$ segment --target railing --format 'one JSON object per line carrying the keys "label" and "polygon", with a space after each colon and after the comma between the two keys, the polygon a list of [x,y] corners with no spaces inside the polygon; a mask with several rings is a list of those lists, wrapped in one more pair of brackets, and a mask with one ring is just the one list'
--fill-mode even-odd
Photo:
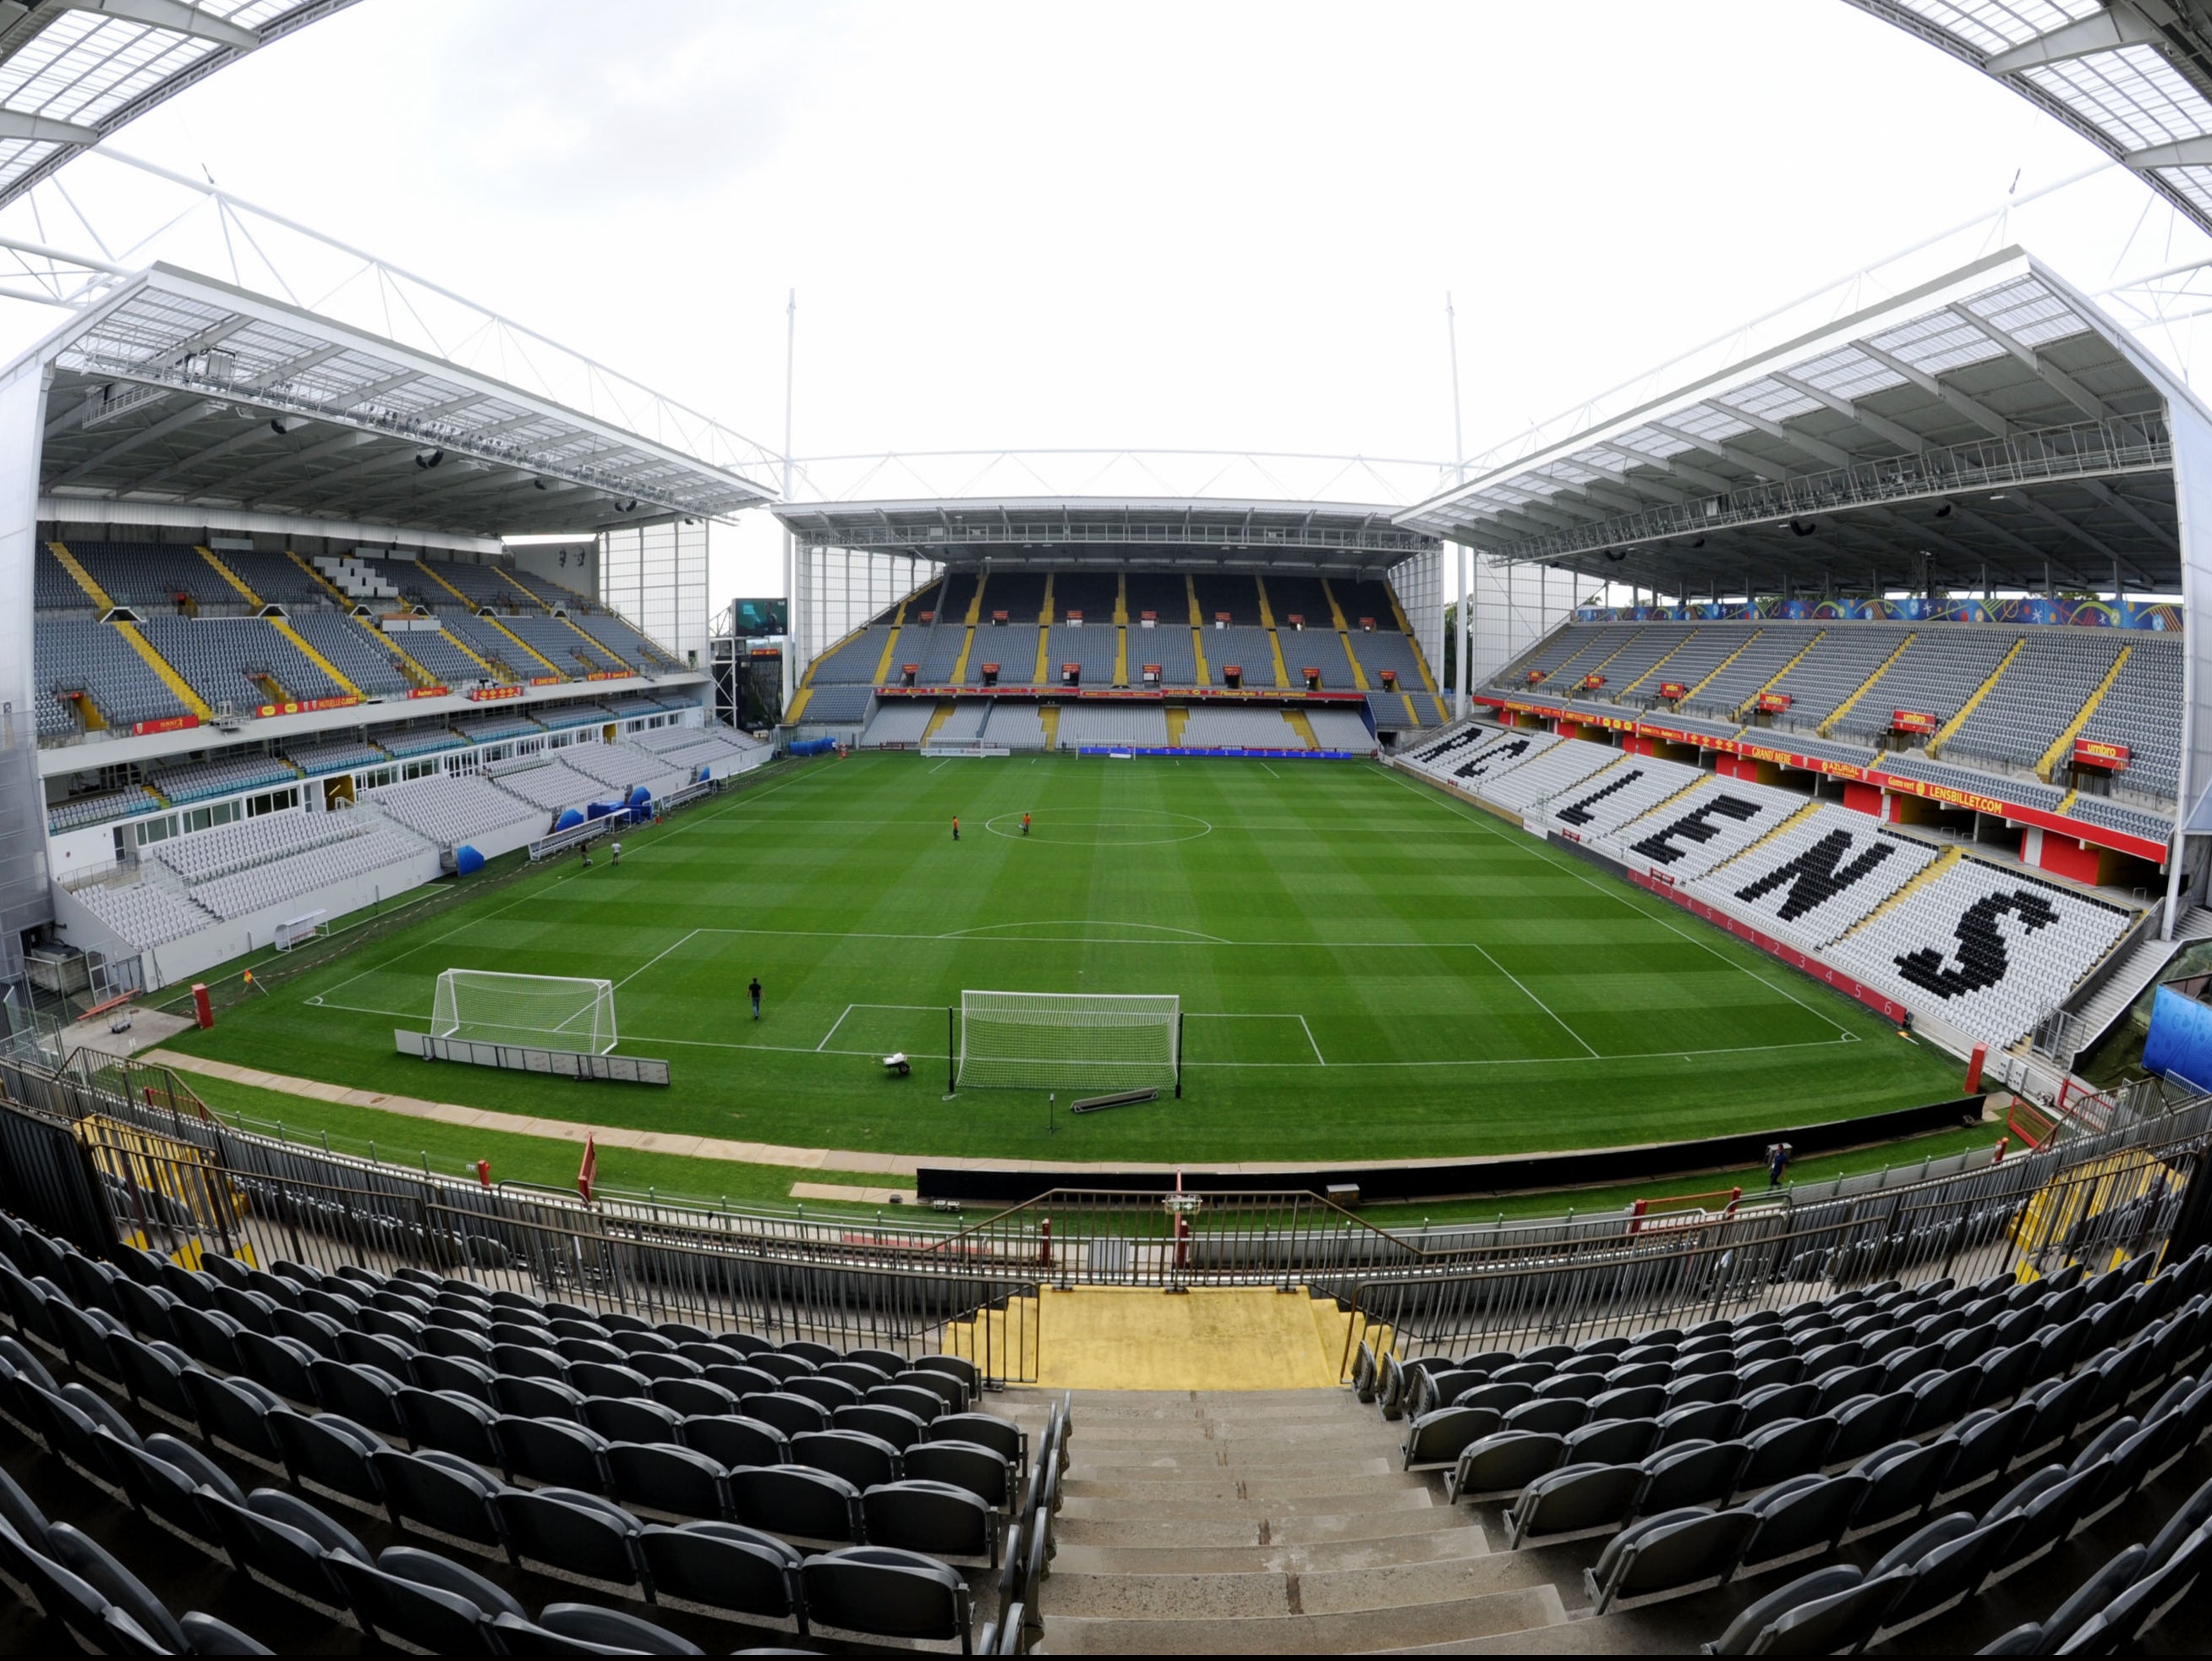
{"label": "railing", "polygon": [[1972,1280],[2007,1274],[2036,1277],[2072,1262],[2146,1250],[2168,1233],[2212,1131],[2212,1097],[2164,1118],[2100,1135],[2054,1141],[1957,1177],[1807,1202],[1790,1195],[1650,1232],[1616,1214],[1597,1219],[1566,1238],[1457,1256],[1429,1253],[1418,1273],[1367,1277],[1335,1290],[1351,1315],[1340,1376],[1352,1378],[1360,1343],[1401,1357],[1524,1347],[1697,1322],[1798,1303],[1831,1290],[1907,1275]]}
{"label": "railing", "polygon": [[1361,1339],[1402,1358],[1689,1323],[1888,1277],[2048,1273],[2063,1263],[2154,1244],[2168,1232],[2212,1134],[2212,1097],[2095,1135],[2079,1129],[2032,1151],[1978,1152],[1682,1211],[1609,1209],[1588,1215],[1388,1231],[1310,1193],[1206,1195],[1060,1190],[963,1227],[923,1214],[777,1216],[476,1183],[241,1130],[216,1118],[167,1069],[81,1050],[60,1072],[0,1059],[0,1198],[67,1223],[89,1250],[119,1238],[185,1258],[204,1249],[319,1266],[414,1267],[577,1305],[837,1342],[970,1353],[996,1383],[1036,1378],[1042,1289],[1091,1286],[1159,1289],[1267,1286],[1334,1296],[1353,1317],[1341,1362],[1347,1376]]}

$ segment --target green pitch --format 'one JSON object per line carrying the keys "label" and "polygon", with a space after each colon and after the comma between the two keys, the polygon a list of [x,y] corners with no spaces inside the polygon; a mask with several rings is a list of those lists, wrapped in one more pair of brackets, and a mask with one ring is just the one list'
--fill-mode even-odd
{"label": "green pitch", "polygon": [[[1872,1113],[1956,1095],[1958,1068],[1864,1010],[1625,884],[1411,780],[1370,764],[1048,757],[932,760],[902,753],[797,764],[625,840],[622,864],[562,862],[363,947],[175,1042],[188,1050],[268,1070],[544,1116],[810,1147],[1060,1160],[1287,1160],[1453,1156],[1638,1143]],[[963,989],[1179,994],[1185,1015],[1185,1098],[1056,1123],[1040,1092],[968,1090],[945,1100],[946,1010]],[[584,1085],[398,1057],[392,1030],[428,1024],[437,973],[451,966],[614,980],[623,1051],[670,1058],[672,1089]],[[898,1049],[917,1058],[911,1079],[886,1079],[877,1058]],[[764,1019],[751,1019],[744,988],[756,975],[766,989]]]}

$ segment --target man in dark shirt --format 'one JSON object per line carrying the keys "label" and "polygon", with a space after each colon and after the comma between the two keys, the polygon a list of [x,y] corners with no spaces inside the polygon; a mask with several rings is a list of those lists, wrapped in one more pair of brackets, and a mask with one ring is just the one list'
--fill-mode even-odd
{"label": "man in dark shirt", "polygon": [[757,1021],[761,1016],[763,986],[757,974],[750,981],[749,988],[752,1007],[752,1018]]}

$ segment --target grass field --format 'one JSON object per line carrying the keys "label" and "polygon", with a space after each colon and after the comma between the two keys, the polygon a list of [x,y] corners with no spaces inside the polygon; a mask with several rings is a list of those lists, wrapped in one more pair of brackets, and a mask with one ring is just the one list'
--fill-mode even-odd
{"label": "grass field", "polygon": [[[890,754],[798,764],[625,841],[622,867],[567,865],[495,888],[224,1013],[216,1030],[175,1039],[177,1047],[270,1071],[582,1122],[812,1147],[1062,1160],[1430,1158],[1642,1142],[1860,1115],[1955,1095],[1958,1069],[1850,1002],[1579,861],[1420,785],[1370,764],[1023,757],[946,761]],[[1048,1125],[1041,1093],[970,1090],[945,1100],[945,1008],[964,988],[1180,994],[1186,1015],[1186,1098]],[[670,1090],[584,1085],[401,1059],[391,1030],[426,1023],[437,972],[449,965],[614,979],[625,1050],[672,1059]],[[911,1080],[885,1080],[875,1058],[893,1048],[925,1058]],[[765,1019],[750,1020],[744,987],[757,973],[768,992]]]}

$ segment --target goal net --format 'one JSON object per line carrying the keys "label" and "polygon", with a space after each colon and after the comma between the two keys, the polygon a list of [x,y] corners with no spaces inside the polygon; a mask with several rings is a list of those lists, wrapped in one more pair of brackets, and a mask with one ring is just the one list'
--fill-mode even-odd
{"label": "goal net", "polygon": [[1179,1078],[1180,1007],[1176,995],[1127,995],[963,990],[955,1073],[955,1086],[1115,1091],[1175,1086]]}
{"label": "goal net", "polygon": [[609,980],[449,969],[438,977],[432,1025],[433,1036],[605,1054],[617,1042],[613,984]]}

